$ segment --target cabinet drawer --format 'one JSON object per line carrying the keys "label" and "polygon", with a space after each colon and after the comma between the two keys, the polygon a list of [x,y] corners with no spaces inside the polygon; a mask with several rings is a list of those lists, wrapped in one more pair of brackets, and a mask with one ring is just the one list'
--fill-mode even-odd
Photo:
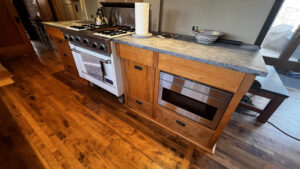
{"label": "cabinet drawer", "polygon": [[130,46],[122,44],[119,44],[119,53],[120,57],[128,60],[143,64],[152,67],[154,62],[153,59],[153,51],[143,49]]}
{"label": "cabinet drawer", "polygon": [[245,76],[245,73],[240,72],[228,69],[207,64],[178,57],[164,54],[159,54],[158,68],[163,71],[164,71],[190,79],[210,86],[234,93],[237,91],[239,87]]}
{"label": "cabinet drawer", "polygon": [[53,27],[49,26],[45,26],[45,28],[48,34],[53,37],[61,39],[64,39],[64,36],[60,29]]}
{"label": "cabinet drawer", "polygon": [[130,95],[127,95],[126,100],[127,98],[126,102],[129,107],[150,117],[152,117],[152,103],[150,103],[146,101],[142,100]]}
{"label": "cabinet drawer", "polygon": [[65,71],[73,75],[78,76],[78,74],[77,67],[76,67],[74,59],[72,54],[71,51],[68,51],[63,53],[59,52],[63,63],[65,68]]}
{"label": "cabinet drawer", "polygon": [[157,109],[156,116],[155,120],[166,127],[167,128],[196,144],[200,144],[206,146],[208,143],[213,134],[213,130],[210,129],[202,125],[188,119],[165,108],[158,105],[157,104]]}
{"label": "cabinet drawer", "polygon": [[57,47],[58,51],[62,53],[71,52],[71,51],[68,41],[56,38],[53,38],[54,41]]}

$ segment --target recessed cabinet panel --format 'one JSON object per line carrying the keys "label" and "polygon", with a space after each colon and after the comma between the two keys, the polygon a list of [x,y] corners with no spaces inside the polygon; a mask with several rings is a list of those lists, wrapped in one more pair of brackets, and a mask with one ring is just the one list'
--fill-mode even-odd
{"label": "recessed cabinet panel", "polygon": [[[147,112],[147,114],[151,114],[152,110],[153,97],[154,81],[154,69],[151,67],[138,63],[124,59],[123,58],[122,63],[123,69],[124,71],[126,87],[125,92],[126,90],[125,95],[130,96],[128,100],[129,101],[132,108],[141,107],[139,108],[145,107],[144,112]],[[135,106],[132,105],[137,105]],[[139,109],[142,110],[144,109]]]}
{"label": "recessed cabinet panel", "polygon": [[136,97],[152,103],[153,97],[153,89],[154,81],[153,77],[154,77],[153,69],[150,67],[144,65],[129,61],[126,60],[125,64],[127,76],[128,84],[128,93]]}
{"label": "recessed cabinet panel", "polygon": [[79,77],[78,73],[73,56],[68,43],[66,40],[57,38],[56,37],[52,37],[52,38],[56,45],[61,58],[65,68],[65,71],[71,75],[73,75],[75,77]]}

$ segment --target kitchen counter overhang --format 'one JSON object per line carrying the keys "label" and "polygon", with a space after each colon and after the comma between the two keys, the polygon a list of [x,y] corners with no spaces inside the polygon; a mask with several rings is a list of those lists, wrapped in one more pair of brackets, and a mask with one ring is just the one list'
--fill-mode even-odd
{"label": "kitchen counter overhang", "polygon": [[125,36],[111,39],[115,42],[149,50],[161,53],[179,57],[220,67],[221,67],[258,76],[267,76],[267,70],[263,58],[259,51],[258,47],[253,45],[244,45],[240,46],[226,45],[203,45],[191,42],[182,41],[182,40],[163,38],[153,37],[145,39],[136,39],[131,36]]}

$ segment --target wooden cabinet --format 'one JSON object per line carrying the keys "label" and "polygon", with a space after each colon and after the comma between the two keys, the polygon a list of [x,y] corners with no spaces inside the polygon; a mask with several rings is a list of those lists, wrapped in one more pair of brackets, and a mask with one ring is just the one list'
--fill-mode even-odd
{"label": "wooden cabinet", "polygon": [[[214,153],[216,142],[221,135],[241,99],[247,92],[255,79],[254,75],[244,73],[194,61],[151,51],[122,44],[117,44],[117,53],[122,59],[122,68],[125,97],[125,105],[134,111],[145,117],[164,128],[182,137],[201,148],[209,152]],[[158,94],[160,75],[161,71],[176,75],[232,93],[233,95],[217,127],[213,129],[207,127],[158,104]]]}
{"label": "wooden cabinet", "polygon": [[52,4],[57,18],[59,21],[70,20],[76,20],[77,18],[77,16],[75,8],[73,2],[70,0],[52,0]]}
{"label": "wooden cabinet", "polygon": [[23,26],[19,17],[12,3],[12,1],[8,0],[1,0],[0,3],[0,25],[1,23],[0,32],[0,60],[4,60],[12,58],[12,57],[21,56],[28,54],[32,54],[35,52],[34,51]]}
{"label": "wooden cabinet", "polygon": [[128,106],[139,111],[143,112],[148,115],[152,116],[153,99],[154,77],[154,70],[152,67],[125,59],[122,59],[123,72],[125,79],[124,78],[126,85],[125,93]]}
{"label": "wooden cabinet", "polygon": [[65,73],[67,73],[69,75],[86,84],[87,82],[87,81],[79,77],[76,65],[70,48],[68,41],[64,39],[63,33],[58,29],[54,27],[45,26],[46,29],[48,33],[51,37],[57,48],[58,52],[59,53],[65,68]]}
{"label": "wooden cabinet", "polygon": [[36,3],[38,7],[40,12],[41,18],[44,21],[52,21],[53,19],[53,15],[51,10],[50,5],[48,0],[36,0]]}
{"label": "wooden cabinet", "polygon": [[58,37],[53,37],[53,40],[57,47],[58,51],[60,55],[65,68],[65,72],[75,77],[79,77],[78,74],[74,59],[73,60],[73,56],[69,46],[68,41],[62,39],[56,38]]}
{"label": "wooden cabinet", "polygon": [[153,52],[124,45],[120,44],[119,47],[120,51],[120,55],[122,59],[122,67],[125,95],[126,104],[130,107],[151,117],[152,116],[153,104],[154,79],[155,71],[153,65]]}

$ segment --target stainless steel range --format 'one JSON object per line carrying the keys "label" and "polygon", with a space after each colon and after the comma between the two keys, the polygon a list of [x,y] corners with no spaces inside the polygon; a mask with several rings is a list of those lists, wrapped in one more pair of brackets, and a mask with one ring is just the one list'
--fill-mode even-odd
{"label": "stainless steel range", "polygon": [[[104,89],[121,98],[120,101],[122,101],[122,97],[124,93],[123,88],[121,68],[120,58],[116,54],[115,44],[111,42],[111,38],[128,35],[134,33],[135,29],[129,24],[124,23],[121,25],[112,24],[110,25],[106,25],[86,24],[70,26],[63,30],[64,36],[69,42],[73,55],[77,68],[79,76],[100,87]],[[119,11],[110,7],[110,8],[105,11]],[[118,18],[122,20],[122,15],[118,12]],[[133,11],[135,10],[127,10],[126,11]],[[114,14],[111,15],[115,16]]]}

